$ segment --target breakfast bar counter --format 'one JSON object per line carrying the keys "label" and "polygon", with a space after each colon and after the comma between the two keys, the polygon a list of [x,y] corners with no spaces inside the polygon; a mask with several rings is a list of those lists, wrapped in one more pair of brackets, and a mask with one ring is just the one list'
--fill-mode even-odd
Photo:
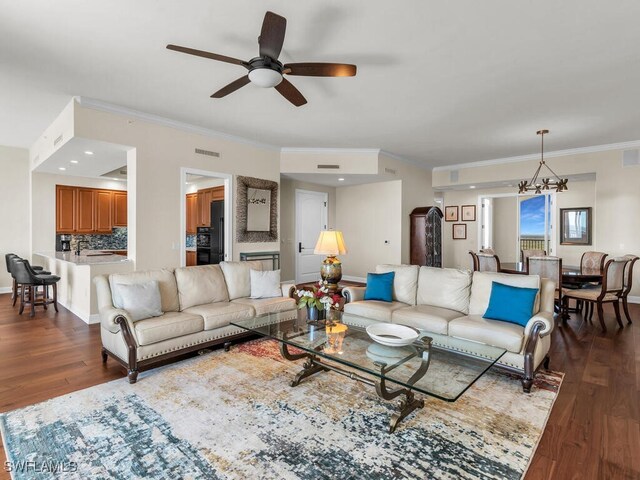
{"label": "breakfast bar counter", "polygon": [[81,255],[77,255],[73,252],[38,252],[33,254],[33,260],[34,264],[42,265],[45,269],[61,277],[58,287],[58,302],[83,320],[88,323],[99,323],[99,316],[95,288],[93,281],[94,276],[116,273],[125,273],[135,271],[135,262],[122,255],[117,255],[109,252],[97,251],[83,251]]}

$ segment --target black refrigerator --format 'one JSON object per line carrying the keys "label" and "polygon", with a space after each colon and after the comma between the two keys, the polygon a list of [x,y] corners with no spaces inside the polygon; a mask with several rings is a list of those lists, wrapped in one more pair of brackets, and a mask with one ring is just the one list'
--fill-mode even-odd
{"label": "black refrigerator", "polygon": [[211,214],[209,227],[198,227],[197,232],[197,265],[218,264],[224,260],[224,200],[210,202],[210,211]]}

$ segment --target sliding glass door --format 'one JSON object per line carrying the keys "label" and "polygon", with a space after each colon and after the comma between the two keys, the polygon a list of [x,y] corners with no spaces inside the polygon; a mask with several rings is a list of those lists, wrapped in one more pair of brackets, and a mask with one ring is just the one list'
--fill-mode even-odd
{"label": "sliding glass door", "polygon": [[518,235],[518,250],[543,250],[549,255],[554,255],[555,251],[554,233],[554,203],[555,199],[553,194],[544,194],[532,196],[519,196]]}

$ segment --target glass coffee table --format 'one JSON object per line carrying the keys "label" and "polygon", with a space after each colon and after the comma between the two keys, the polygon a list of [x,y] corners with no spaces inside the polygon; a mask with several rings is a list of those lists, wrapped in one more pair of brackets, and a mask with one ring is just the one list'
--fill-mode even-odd
{"label": "glass coffee table", "polygon": [[[340,323],[311,323],[293,310],[258,316],[252,319],[235,321],[231,324],[279,342],[282,356],[291,361],[305,359],[302,370],[291,380],[291,386],[295,387],[305,378],[324,371],[332,371],[375,387],[377,395],[384,400],[392,400],[403,396],[390,420],[389,433],[393,433],[399,423],[415,410],[424,406],[424,399],[416,398],[415,393],[427,395],[449,402],[455,401],[489,369],[505,353],[504,349],[419,330],[419,337],[412,345],[401,347],[389,347],[373,341],[366,332],[366,327],[380,322],[344,313]],[[290,351],[288,347],[294,347],[295,351]]]}

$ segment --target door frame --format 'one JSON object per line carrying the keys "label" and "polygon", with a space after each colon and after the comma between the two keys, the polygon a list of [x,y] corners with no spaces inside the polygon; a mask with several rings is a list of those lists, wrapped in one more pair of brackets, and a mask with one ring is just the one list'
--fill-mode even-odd
{"label": "door frame", "polygon": [[300,240],[297,217],[299,208],[299,193],[316,195],[324,198],[324,211],[323,215],[324,219],[324,230],[328,230],[328,205],[329,201],[327,192],[323,192],[301,189],[295,189],[294,196],[294,244],[293,248],[294,258],[294,275],[295,283],[302,283],[299,279],[299,272],[298,268],[299,264],[299,259],[297,250]]}
{"label": "door frame", "polygon": [[187,185],[186,187],[187,174],[199,175],[214,178],[219,178],[224,180],[225,218],[225,261],[233,261],[233,228],[234,228],[232,207],[233,191],[233,175],[231,174],[202,170],[186,167],[180,167],[180,220],[179,224],[180,238],[179,246],[180,254],[180,267],[186,266],[186,205]]}

